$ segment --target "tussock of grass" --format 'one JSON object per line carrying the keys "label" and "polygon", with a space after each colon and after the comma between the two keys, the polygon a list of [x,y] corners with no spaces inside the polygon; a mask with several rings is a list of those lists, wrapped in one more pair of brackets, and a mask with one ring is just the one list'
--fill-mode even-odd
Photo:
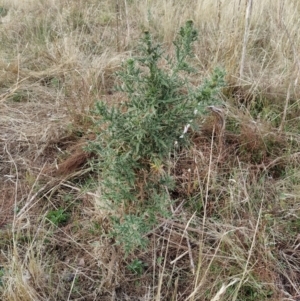
{"label": "tussock of grass", "polygon": [[[247,1],[183,1],[159,0],[73,1],[1,0],[0,5],[0,283],[0,292],[2,300],[210,300],[298,300],[300,295],[299,184],[300,176],[299,97],[300,43],[299,26],[300,4],[297,0],[281,1],[253,1],[246,40],[245,35]],[[111,236],[111,216],[125,214],[125,207],[112,208],[101,200],[101,174],[96,173],[89,161],[92,155],[85,152],[86,143],[95,139],[97,116],[91,112],[97,99],[112,105],[126,100],[124,94],[113,91],[117,81],[114,73],[120,70],[123,61],[137,54],[137,44],[142,32],[148,30],[158,42],[162,42],[167,54],[172,54],[172,43],[180,27],[191,18],[200,35],[194,49],[196,57],[194,63],[198,73],[190,77],[190,82],[197,87],[217,66],[224,68],[228,85],[221,91],[224,105],[207,108],[206,116],[199,121],[199,129],[191,134],[191,148],[170,155],[160,168],[174,177],[176,184],[170,194],[169,217],[158,216],[157,225],[144,235],[149,241],[146,248],[134,250],[126,256]],[[247,51],[242,63],[243,47]]]}

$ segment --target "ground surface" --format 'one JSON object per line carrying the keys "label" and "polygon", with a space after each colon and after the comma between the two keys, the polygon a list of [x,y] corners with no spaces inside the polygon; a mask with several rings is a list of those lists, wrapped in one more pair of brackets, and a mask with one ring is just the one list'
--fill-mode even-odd
{"label": "ground surface", "polygon": [[[268,1],[264,4],[237,1],[227,4],[222,1],[193,1],[188,5],[179,5],[170,1],[91,1],[54,1],[47,3],[36,1],[0,1],[1,25],[0,98],[0,292],[3,300],[236,300],[300,300],[300,179],[299,90],[300,50],[299,23],[300,7],[298,1]],[[191,147],[172,155],[165,165],[176,180],[176,187],[170,193],[169,217],[158,216],[157,225],[145,235],[148,241],[147,247],[135,249],[127,256],[111,235],[111,216],[124,213],[121,206],[116,213],[103,207],[100,184],[103,179],[90,162],[95,157],[84,149],[96,136],[95,114],[92,110],[96,101],[101,99],[112,105],[127,99],[113,89],[116,79],[114,72],[120,70],[122,61],[135,53],[139,35],[147,28],[166,48],[166,53],[172,55],[172,41],[179,28],[188,19],[193,19],[199,31],[200,40],[195,48],[196,55],[194,63],[199,72],[191,81],[197,86],[212,72],[213,68],[221,65],[227,72],[227,85],[219,95],[222,105],[209,109],[199,122],[199,130],[190,133]],[[241,60],[244,44],[246,48],[245,60]]]}

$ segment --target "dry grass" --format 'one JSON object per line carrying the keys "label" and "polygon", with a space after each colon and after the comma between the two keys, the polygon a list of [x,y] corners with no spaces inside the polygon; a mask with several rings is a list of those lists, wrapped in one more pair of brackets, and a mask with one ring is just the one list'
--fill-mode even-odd
{"label": "dry grass", "polygon": [[[300,37],[299,33],[300,5],[297,0],[255,1],[247,14],[247,1],[209,1],[135,0],[41,1],[0,0],[0,9],[0,289],[1,299],[10,301],[43,300],[196,300],[280,300],[293,301],[300,300],[300,232],[299,113]],[[170,51],[176,31],[188,19],[193,19],[201,37],[196,47],[196,66],[200,74],[191,80],[197,85],[218,65],[226,69],[228,86],[223,92],[224,106],[221,117],[212,110],[203,121],[200,131],[193,134],[193,147],[173,158],[170,165],[177,182],[170,219],[160,219],[160,224],[148,234],[149,244],[145,250],[137,250],[127,257],[108,235],[110,229],[109,210],[99,209],[98,179],[87,162],[89,156],[81,149],[93,136],[95,130],[91,110],[99,98],[112,102],[120,101],[123,96],[113,91],[115,81],[114,72],[118,70],[123,59],[134,53],[140,33],[147,28]],[[56,221],[48,213],[60,211],[65,219]],[[141,268],[137,274],[130,267],[137,261]]]}

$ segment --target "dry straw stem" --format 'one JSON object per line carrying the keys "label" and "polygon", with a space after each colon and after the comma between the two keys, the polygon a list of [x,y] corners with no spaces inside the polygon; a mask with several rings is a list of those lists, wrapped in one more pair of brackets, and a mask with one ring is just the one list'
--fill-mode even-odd
{"label": "dry straw stem", "polygon": [[246,53],[248,40],[250,25],[250,21],[252,10],[252,0],[247,0],[247,5],[245,23],[245,27],[243,41],[243,45],[241,57],[240,72],[239,71],[240,79],[244,78],[243,77],[244,67]]}
{"label": "dry straw stem", "polygon": [[[206,183],[205,196],[203,207],[203,223],[202,225],[203,229],[205,228],[207,215],[208,198],[209,192],[210,181],[211,173],[212,161],[213,151],[212,151],[214,139],[213,140],[214,134],[215,129],[214,127],[212,135],[210,151],[209,156],[209,166],[207,174],[207,179]],[[203,259],[203,246],[201,243],[199,250],[197,268],[195,282],[194,284],[195,286],[194,292],[188,297],[193,299],[190,300],[193,300],[195,295],[200,287],[202,286],[204,277],[202,279],[199,279],[201,270],[202,269]],[[204,242],[204,232],[202,232],[201,242]]]}
{"label": "dry straw stem", "polygon": [[211,301],[218,301],[222,300],[222,296],[223,296],[227,289],[234,285],[238,280],[239,282],[239,279],[235,279],[233,280],[229,283],[227,285],[223,284],[222,283],[222,287],[220,289]]}
{"label": "dry straw stem", "polygon": [[237,300],[237,299],[239,295],[239,291],[244,283],[246,279],[246,278],[249,274],[249,270],[248,267],[250,264],[250,260],[253,255],[254,250],[257,237],[258,233],[259,226],[261,221],[262,207],[263,203],[263,199],[262,199],[258,217],[255,228],[252,240],[251,247],[250,247],[246,263],[245,264],[244,269],[242,274],[241,279],[239,279],[237,288],[236,289],[232,299],[233,301]]}

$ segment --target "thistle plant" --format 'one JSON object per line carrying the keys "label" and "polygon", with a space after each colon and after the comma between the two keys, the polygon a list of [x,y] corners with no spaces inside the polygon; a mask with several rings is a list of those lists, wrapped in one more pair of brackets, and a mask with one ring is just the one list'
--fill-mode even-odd
{"label": "thistle plant", "polygon": [[113,233],[127,251],[146,242],[143,236],[155,224],[157,215],[167,215],[168,204],[170,200],[168,191],[174,188],[174,182],[166,169],[168,158],[176,143],[179,147],[187,147],[189,140],[189,128],[195,128],[199,118],[203,113],[206,106],[216,101],[217,94],[224,83],[224,72],[218,69],[213,74],[210,79],[206,79],[201,86],[195,87],[188,81],[188,75],[197,71],[189,64],[193,57],[193,44],[197,39],[197,31],[193,28],[193,21],[188,21],[180,30],[173,44],[175,51],[174,58],[164,55],[161,45],[154,43],[149,32],[145,31],[139,49],[139,55],[129,59],[123,64],[122,69],[117,75],[120,84],[116,89],[127,96],[127,100],[112,107],[101,101],[96,104],[96,113],[99,117],[99,126],[100,130],[95,141],[91,143],[89,149],[98,155],[97,166],[101,174],[102,197],[110,204],[123,207],[126,215],[121,218],[114,216],[114,228]]}

